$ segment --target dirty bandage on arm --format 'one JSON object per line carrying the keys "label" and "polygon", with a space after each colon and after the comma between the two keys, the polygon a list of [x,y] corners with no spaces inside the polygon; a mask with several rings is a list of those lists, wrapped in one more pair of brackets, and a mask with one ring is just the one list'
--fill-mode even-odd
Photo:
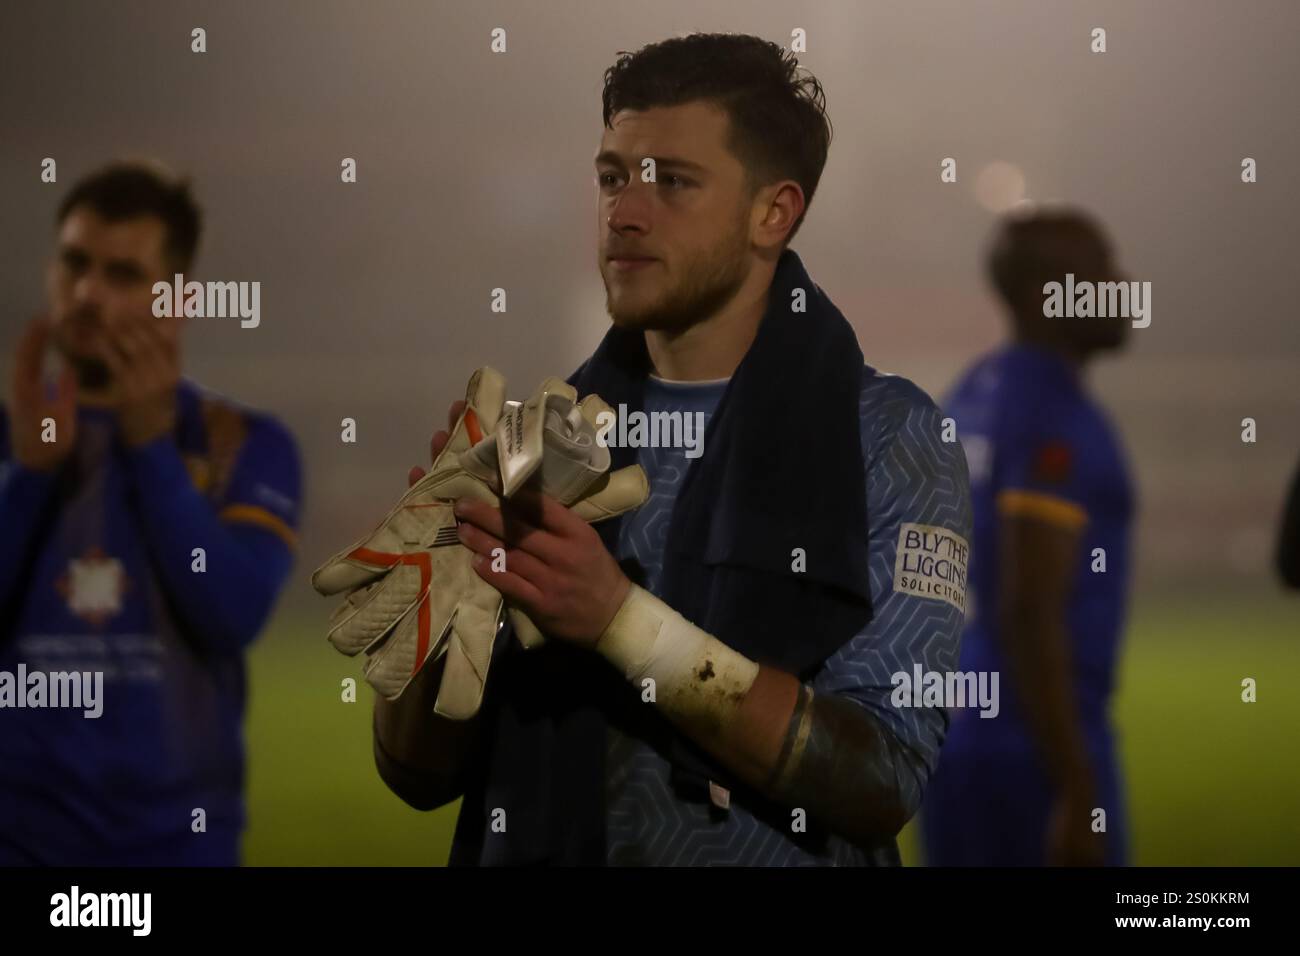
{"label": "dirty bandage on arm", "polygon": [[733,717],[758,674],[760,666],[691,623],[671,607],[634,583],[621,607],[600,638],[595,648],[636,687],[644,689],[647,678],[653,681],[655,702],[666,715],[690,726],[717,730]]}

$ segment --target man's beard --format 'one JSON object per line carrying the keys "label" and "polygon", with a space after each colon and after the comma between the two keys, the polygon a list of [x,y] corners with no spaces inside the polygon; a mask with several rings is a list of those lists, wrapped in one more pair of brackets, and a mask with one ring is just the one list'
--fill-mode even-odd
{"label": "man's beard", "polygon": [[685,330],[712,316],[734,297],[748,276],[749,268],[746,223],[742,223],[724,242],[715,247],[708,258],[697,257],[686,262],[685,272],[680,281],[663,296],[646,307],[621,309],[615,307],[607,289],[607,311],[616,327],[643,330],[678,332]]}

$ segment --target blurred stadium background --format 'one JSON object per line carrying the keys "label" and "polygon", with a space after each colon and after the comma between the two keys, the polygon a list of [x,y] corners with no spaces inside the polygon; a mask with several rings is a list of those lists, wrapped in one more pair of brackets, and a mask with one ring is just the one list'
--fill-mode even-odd
{"label": "blurred stadium background", "polygon": [[[1288,165],[1300,146],[1293,101],[1300,70],[1290,39],[1300,27],[1300,7],[1282,0],[1239,6],[1206,0],[1079,4],[920,2],[904,5],[760,0],[743,6],[708,0],[656,4],[305,2],[220,7],[149,0],[126,7],[61,2],[0,8],[0,111],[6,131],[0,157],[0,277],[8,297],[0,339],[5,367],[19,322],[38,308],[56,201],[75,178],[114,155],[153,155],[192,175],[208,218],[196,278],[262,281],[262,326],[196,319],[187,333],[187,369],[199,382],[282,416],[300,439],[306,465],[308,501],[295,580],[251,660],[248,864],[436,864],[445,862],[456,808],[420,815],[389,794],[372,770],[368,697],[342,704],[339,683],[360,670],[323,643],[327,606],[306,583],[317,562],[367,526],[397,494],[473,367],[495,364],[522,394],[548,374],[568,374],[593,348],[606,324],[594,253],[592,160],[599,137],[601,73],[621,51],[692,30],[752,32],[788,46],[792,29],[807,30],[809,52],[799,58],[823,83],[835,132],[829,163],[796,247],[816,280],[854,324],[868,360],[942,395],[962,366],[1001,337],[1001,318],[981,279],[980,256],[995,214],[1022,197],[1078,201],[1106,222],[1131,273],[1153,283],[1154,318],[1124,357],[1097,368],[1094,382],[1125,436],[1139,486],[1138,571],[1115,711],[1129,783],[1136,864],[1300,864],[1300,781],[1294,736],[1300,729],[1300,600],[1282,596],[1268,564],[1283,493],[1300,452],[1299,337],[1294,311],[1297,187]],[[1088,53],[1090,29],[1107,29],[1109,53]],[[1258,679],[1259,703],[1239,703],[1241,678]],[[959,183],[939,183],[939,161],[958,159]],[[1242,157],[1259,160],[1260,182],[1240,183]],[[358,159],[359,183],[338,182],[343,157]],[[358,444],[338,441],[343,416],[359,422]],[[59,184],[39,182],[44,157],[59,160]],[[208,53],[189,53],[190,29],[207,29]],[[509,312],[488,311],[493,288],[509,290]],[[489,31],[507,30],[508,53],[489,53]],[[1259,442],[1241,443],[1240,421],[1259,422]]]}

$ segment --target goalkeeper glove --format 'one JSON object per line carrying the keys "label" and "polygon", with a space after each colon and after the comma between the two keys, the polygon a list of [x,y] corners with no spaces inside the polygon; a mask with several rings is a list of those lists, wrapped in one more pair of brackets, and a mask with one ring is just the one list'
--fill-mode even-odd
{"label": "goalkeeper glove", "polygon": [[[574,389],[558,379],[548,379],[525,404],[504,403],[505,381],[497,371],[486,367],[473,374],[466,393],[466,407],[429,472],[411,487],[375,530],[328,560],[313,574],[312,584],[322,595],[351,591],[330,618],[329,641],[344,654],[366,653],[365,678],[385,699],[396,699],[427,661],[447,656],[434,712],[453,719],[469,719],[479,710],[495,638],[506,610],[501,595],[474,572],[471,552],[459,542],[452,505],[465,494],[499,505],[504,490],[512,493],[534,477],[545,491],[591,522],[613,517],[642,504],[649,492],[644,473],[637,465],[609,474],[609,453],[596,439],[597,416],[610,408],[594,394],[577,404]],[[526,647],[541,643],[540,631],[516,608],[509,609],[516,634]]]}

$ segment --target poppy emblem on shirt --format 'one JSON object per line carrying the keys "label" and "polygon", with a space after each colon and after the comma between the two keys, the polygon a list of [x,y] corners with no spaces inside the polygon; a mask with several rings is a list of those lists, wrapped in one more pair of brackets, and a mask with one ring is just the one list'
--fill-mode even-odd
{"label": "poppy emblem on shirt", "polygon": [[118,559],[107,555],[98,548],[90,548],[81,558],[71,560],[65,573],[58,580],[56,586],[64,598],[70,611],[96,628],[101,628],[114,616],[122,611],[123,597],[130,586],[123,565]]}
{"label": "poppy emblem on shirt", "polygon": [[1069,476],[1072,468],[1072,449],[1063,441],[1055,441],[1042,446],[1035,455],[1031,476],[1033,480],[1048,483],[1064,483]]}

